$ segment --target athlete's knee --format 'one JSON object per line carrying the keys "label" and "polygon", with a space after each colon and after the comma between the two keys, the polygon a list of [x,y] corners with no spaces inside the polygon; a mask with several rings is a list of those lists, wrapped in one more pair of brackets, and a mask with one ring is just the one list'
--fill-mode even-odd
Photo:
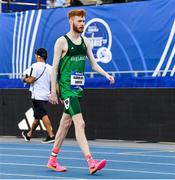
{"label": "athlete's knee", "polygon": [[67,120],[66,118],[62,124],[62,128],[67,129],[69,129],[72,123],[72,119],[71,118],[67,118]]}
{"label": "athlete's knee", "polygon": [[68,118],[65,125],[66,129],[69,129],[72,124],[72,119],[70,118]]}
{"label": "athlete's knee", "polygon": [[85,123],[82,119],[82,121],[80,121],[77,123],[75,123],[76,128],[83,129],[85,129]]}
{"label": "athlete's knee", "polygon": [[80,125],[83,130],[85,127],[85,122],[83,120]]}

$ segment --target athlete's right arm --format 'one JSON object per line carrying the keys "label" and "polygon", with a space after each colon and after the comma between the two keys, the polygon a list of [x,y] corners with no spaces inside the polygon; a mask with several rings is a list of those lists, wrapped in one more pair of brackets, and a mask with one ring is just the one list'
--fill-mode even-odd
{"label": "athlete's right arm", "polygon": [[52,67],[51,78],[51,94],[49,98],[49,102],[51,102],[53,104],[58,104],[57,91],[56,92],[57,86],[57,76],[59,63],[62,56],[63,49],[64,45],[64,37],[60,37],[56,42],[54,48],[54,54]]}

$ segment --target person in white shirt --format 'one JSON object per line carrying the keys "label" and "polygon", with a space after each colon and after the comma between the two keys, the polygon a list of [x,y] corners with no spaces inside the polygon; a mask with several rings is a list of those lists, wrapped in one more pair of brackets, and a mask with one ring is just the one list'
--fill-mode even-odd
{"label": "person in white shirt", "polygon": [[70,6],[70,0],[52,0],[48,1],[48,4],[49,8],[60,7],[65,7]]}
{"label": "person in white shirt", "polygon": [[49,96],[50,94],[51,76],[52,66],[46,63],[47,56],[47,52],[44,48],[40,48],[35,50],[35,58],[37,62],[32,64],[28,69],[24,71],[22,79],[24,83],[30,84],[31,97],[33,105],[34,111],[34,121],[33,121],[31,129],[27,132],[28,131],[22,131],[22,136],[24,137],[25,141],[30,141],[32,134],[35,130],[39,124],[39,120],[41,119],[47,131],[48,135],[46,139],[41,142],[44,143],[49,143],[54,142],[55,138],[53,131],[53,129],[46,110],[45,105],[48,101]]}

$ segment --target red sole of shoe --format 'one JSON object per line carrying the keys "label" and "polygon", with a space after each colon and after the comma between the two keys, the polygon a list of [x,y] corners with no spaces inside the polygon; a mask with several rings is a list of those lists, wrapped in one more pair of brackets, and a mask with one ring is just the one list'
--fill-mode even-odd
{"label": "red sole of shoe", "polygon": [[48,165],[47,167],[57,172],[63,172],[67,171],[67,169],[57,170],[57,169],[53,167]]}
{"label": "red sole of shoe", "polygon": [[100,161],[96,167],[92,169],[90,169],[90,174],[93,174],[99,170],[100,170],[105,167],[107,161],[105,160],[101,160],[103,161]]}

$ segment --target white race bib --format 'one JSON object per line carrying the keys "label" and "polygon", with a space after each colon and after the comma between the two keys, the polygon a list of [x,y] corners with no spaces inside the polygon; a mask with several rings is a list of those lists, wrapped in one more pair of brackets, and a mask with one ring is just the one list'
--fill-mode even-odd
{"label": "white race bib", "polygon": [[72,89],[80,89],[84,87],[85,82],[85,78],[83,74],[84,73],[73,72],[71,75],[71,83],[70,84]]}

